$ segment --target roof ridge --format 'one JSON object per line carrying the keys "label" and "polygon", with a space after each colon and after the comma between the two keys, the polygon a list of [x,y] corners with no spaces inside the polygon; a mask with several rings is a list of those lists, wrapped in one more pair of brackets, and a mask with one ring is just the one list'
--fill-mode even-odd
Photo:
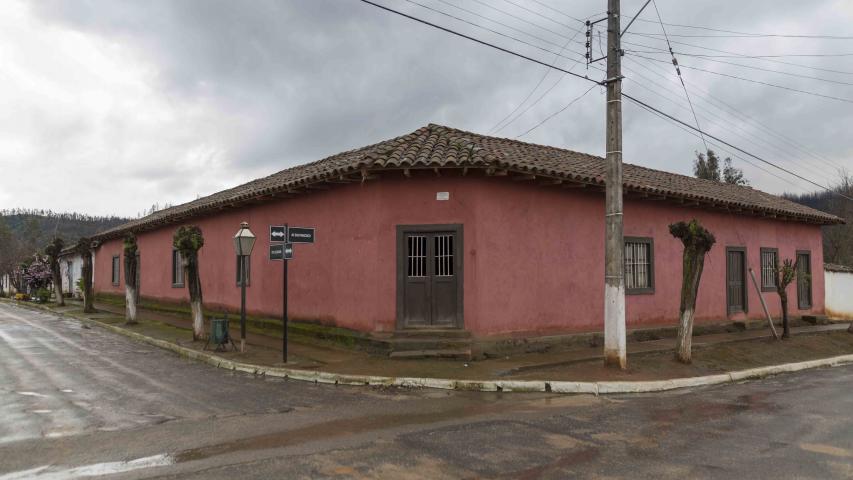
{"label": "roof ridge", "polygon": [[[584,183],[603,184],[605,159],[599,156],[555,146],[536,144],[508,138],[491,136],[434,123],[430,123],[410,132],[365,146],[336,153],[314,161],[285,168],[266,176],[159,211],[98,234],[98,238],[107,238],[125,231],[160,224],[168,224],[216,210],[227,204],[240,204],[255,199],[275,196],[281,192],[302,188],[306,185],[352,175],[362,169],[389,169],[465,167],[487,168],[498,166],[503,169],[561,178]],[[774,214],[805,221],[832,223],[844,222],[840,218],[748,186],[738,186],[626,163],[623,183],[627,189],[669,197],[718,203],[722,209],[734,208]]]}

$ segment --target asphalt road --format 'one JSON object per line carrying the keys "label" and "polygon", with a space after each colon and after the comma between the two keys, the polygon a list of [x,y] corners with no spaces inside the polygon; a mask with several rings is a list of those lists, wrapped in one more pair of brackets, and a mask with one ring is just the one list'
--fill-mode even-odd
{"label": "asphalt road", "polygon": [[741,384],[658,394],[608,397],[386,389],[319,385],[232,373],[188,361],[97,328],[84,329],[78,321],[0,304],[0,480],[23,478],[64,479],[109,473],[110,478],[389,478],[393,479],[426,478],[853,478],[853,366],[824,369]]}

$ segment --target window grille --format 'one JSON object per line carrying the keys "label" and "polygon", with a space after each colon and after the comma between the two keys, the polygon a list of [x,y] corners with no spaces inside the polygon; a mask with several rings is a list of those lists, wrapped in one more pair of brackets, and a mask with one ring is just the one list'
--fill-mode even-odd
{"label": "window grille", "polygon": [[112,256],[112,276],[111,280],[113,285],[119,285],[120,281],[120,256]]}
{"label": "window grille", "polygon": [[628,293],[640,291],[648,291],[653,288],[652,279],[652,248],[651,241],[645,240],[637,241],[626,241],[625,246],[624,258],[625,268],[625,287]]}
{"label": "window grille", "polygon": [[426,258],[427,254],[426,249],[427,243],[426,236],[420,235],[412,235],[408,237],[408,277],[425,277],[427,273],[426,270]]}
{"label": "window grille", "polygon": [[761,281],[763,289],[776,289],[776,273],[778,257],[778,254],[776,250],[766,249],[761,249]]}
{"label": "window grille", "polygon": [[173,286],[180,287],[184,286],[184,274],[181,255],[179,250],[172,250],[172,282]]}
{"label": "window grille", "polygon": [[453,245],[454,237],[452,234],[443,234],[434,236],[434,251],[435,275],[440,276],[454,276],[454,249]]}

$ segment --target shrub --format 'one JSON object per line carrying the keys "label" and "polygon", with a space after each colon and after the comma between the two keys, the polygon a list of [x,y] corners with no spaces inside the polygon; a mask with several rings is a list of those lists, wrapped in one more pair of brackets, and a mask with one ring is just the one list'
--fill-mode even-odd
{"label": "shrub", "polygon": [[14,298],[18,301],[29,301],[30,299],[29,295],[28,295],[24,293],[16,293]]}
{"label": "shrub", "polygon": [[45,303],[50,300],[51,293],[49,289],[45,288],[40,288],[36,291],[35,296],[36,300],[40,303]]}

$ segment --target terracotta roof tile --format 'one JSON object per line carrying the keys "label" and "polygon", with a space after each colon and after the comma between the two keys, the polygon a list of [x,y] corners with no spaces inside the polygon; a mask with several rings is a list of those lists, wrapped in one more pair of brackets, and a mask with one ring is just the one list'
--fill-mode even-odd
{"label": "terracotta roof tile", "polygon": [[[597,185],[604,185],[605,162],[603,158],[564,149],[481,135],[438,125],[430,124],[411,133],[362,148],[336,154],[321,160],[283,170],[275,174],[180,205],[159,211],[97,235],[96,239],[112,238],[130,230],[144,230],[213,212],[228,205],[243,203],[261,197],[279,194],[313,183],[332,180],[359,172],[390,169],[447,167],[495,168]],[[749,187],[737,186],[625,164],[623,178],[626,191],[660,195],[675,199],[704,202],[722,209],[754,211],[759,214],[777,215],[799,221],[824,224],[844,223],[840,218]]]}

